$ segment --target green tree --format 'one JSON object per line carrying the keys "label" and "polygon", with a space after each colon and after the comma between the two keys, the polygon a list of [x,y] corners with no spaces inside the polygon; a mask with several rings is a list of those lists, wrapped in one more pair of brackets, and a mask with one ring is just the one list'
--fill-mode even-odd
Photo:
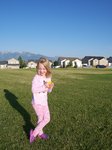
{"label": "green tree", "polygon": [[54,66],[58,66],[59,65],[58,61],[54,61]]}
{"label": "green tree", "polygon": [[23,60],[21,56],[19,56],[18,59],[20,64],[20,68],[26,67],[26,64],[24,60]]}

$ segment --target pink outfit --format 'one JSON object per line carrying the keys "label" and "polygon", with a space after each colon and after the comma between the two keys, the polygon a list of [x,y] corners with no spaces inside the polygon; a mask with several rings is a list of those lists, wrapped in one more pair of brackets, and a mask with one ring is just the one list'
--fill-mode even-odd
{"label": "pink outfit", "polygon": [[47,95],[47,90],[44,84],[44,80],[46,82],[47,80],[47,82],[51,81],[51,78],[46,78],[45,76],[45,78],[39,75],[35,75],[32,81],[32,90],[33,96],[32,101],[32,105],[35,111],[38,118],[37,127],[34,129],[33,134],[35,138],[38,134],[39,135],[43,134],[43,129],[46,124],[50,121],[50,114],[48,106]]}

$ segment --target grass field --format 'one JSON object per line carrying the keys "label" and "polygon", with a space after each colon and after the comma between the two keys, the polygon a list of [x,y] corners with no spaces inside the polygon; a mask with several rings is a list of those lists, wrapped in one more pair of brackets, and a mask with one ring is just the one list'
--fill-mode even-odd
{"label": "grass field", "polygon": [[46,126],[44,130],[49,136],[49,140],[45,141],[38,139],[32,144],[29,143],[28,135],[30,128],[35,126],[37,119],[33,109],[31,105],[31,99],[32,95],[31,90],[31,83],[32,79],[35,74],[35,70],[0,70],[0,150],[112,150],[112,70],[106,69],[57,69],[53,70],[53,82],[55,83],[55,87],[53,91],[49,96],[49,104],[51,115],[51,122]]}

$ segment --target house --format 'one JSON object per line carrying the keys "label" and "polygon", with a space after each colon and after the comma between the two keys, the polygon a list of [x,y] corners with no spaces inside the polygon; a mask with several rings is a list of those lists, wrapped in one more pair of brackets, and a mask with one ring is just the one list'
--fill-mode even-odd
{"label": "house", "polygon": [[60,66],[60,67],[64,68],[68,66],[77,67],[75,68],[79,67],[82,67],[82,62],[79,58],[71,57],[59,57],[58,59],[58,63]]}
{"label": "house", "polygon": [[18,60],[14,58],[12,58],[8,60],[7,68],[15,69],[19,69],[20,68],[20,64]]}
{"label": "house", "polygon": [[[108,61],[105,57],[100,59],[99,57],[98,61],[98,65],[101,65],[108,66]],[[95,66],[96,66],[96,65],[95,64]]]}
{"label": "house", "polygon": [[112,57],[108,57],[110,58],[107,58],[108,62],[108,66],[112,66]]}
{"label": "house", "polygon": [[52,68],[53,67],[53,63],[52,60],[49,60],[50,67]]}
{"label": "house", "polygon": [[[38,60],[29,60],[27,63],[27,68],[36,68]],[[53,62],[50,60],[49,59],[50,67],[52,67]]]}
{"label": "house", "polygon": [[82,64],[85,65],[94,66],[94,67],[98,65],[101,65],[108,66],[108,61],[105,57],[99,56],[85,56],[82,60]]}
{"label": "house", "polygon": [[8,68],[7,67],[8,61],[0,61],[0,69]]}
{"label": "house", "polygon": [[74,67],[78,68],[82,67],[82,61],[79,59],[77,58],[73,60],[72,63],[72,67]]}
{"label": "house", "polygon": [[27,64],[27,67],[30,68],[36,68],[37,64],[37,62],[33,60],[29,60]]}
{"label": "house", "polygon": [[6,61],[0,61],[0,69],[4,69],[9,68],[14,69],[18,69],[20,65],[18,60],[14,59],[16,58],[11,58],[13,59],[10,59]]}

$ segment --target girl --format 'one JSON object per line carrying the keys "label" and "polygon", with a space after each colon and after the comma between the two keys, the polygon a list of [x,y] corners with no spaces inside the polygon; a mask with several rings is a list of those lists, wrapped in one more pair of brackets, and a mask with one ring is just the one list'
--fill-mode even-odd
{"label": "girl", "polygon": [[[43,129],[45,126],[50,120],[50,114],[48,104],[47,97],[47,93],[52,91],[54,85],[51,81],[51,70],[49,62],[46,58],[40,58],[37,64],[37,73],[34,77],[32,81],[32,92],[33,96],[32,101],[32,105],[38,118],[38,120],[36,128],[33,131],[31,128],[30,133],[30,143],[34,142],[37,136],[42,139],[48,139],[48,135],[47,135],[43,133]],[[49,86],[50,81],[51,83]]]}

